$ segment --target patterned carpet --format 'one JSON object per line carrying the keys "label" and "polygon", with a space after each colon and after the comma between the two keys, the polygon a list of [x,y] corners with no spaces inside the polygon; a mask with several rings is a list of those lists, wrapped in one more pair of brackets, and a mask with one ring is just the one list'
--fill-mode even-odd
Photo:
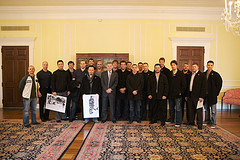
{"label": "patterned carpet", "polygon": [[208,127],[204,127],[203,130],[199,130],[194,126],[188,126],[184,125],[177,129],[174,125],[169,125],[162,127],[158,124],[150,125],[146,122],[129,124],[126,122],[118,122],[114,124],[110,122],[103,123],[98,123],[95,124],[76,157],[77,160],[94,159],[110,159],[114,160],[131,159],[152,159],[156,160],[161,159],[240,159],[240,139],[237,137],[219,127],[215,129],[211,129]]}
{"label": "patterned carpet", "polygon": [[55,121],[42,123],[39,125],[32,125],[30,129],[22,126],[22,120],[0,120],[0,160],[7,159],[45,159],[43,160],[49,159],[54,160],[52,159],[57,159],[62,156],[62,155],[80,131],[84,125],[81,121],[75,121],[71,123],[67,122],[56,123]]}

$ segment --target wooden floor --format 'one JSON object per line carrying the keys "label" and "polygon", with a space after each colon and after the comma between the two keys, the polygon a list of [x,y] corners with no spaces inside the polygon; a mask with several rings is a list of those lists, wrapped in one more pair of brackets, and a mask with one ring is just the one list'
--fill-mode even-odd
{"label": "wooden floor", "polygon": [[[222,111],[220,108],[220,104],[217,104],[218,111],[217,114],[217,125],[240,137],[240,106],[232,106],[231,112],[227,107],[225,104]],[[74,159],[80,148],[91,128],[93,124],[93,122],[91,122],[86,125],[85,126],[65,153],[62,158],[62,160],[70,160]],[[1,109],[0,112],[0,119],[22,119],[22,109],[14,108],[10,108],[12,109]],[[54,119],[54,115],[52,112],[50,115],[50,119]],[[38,122],[41,122],[39,117],[39,113],[37,113],[37,118]],[[79,117],[81,117],[80,114]]]}

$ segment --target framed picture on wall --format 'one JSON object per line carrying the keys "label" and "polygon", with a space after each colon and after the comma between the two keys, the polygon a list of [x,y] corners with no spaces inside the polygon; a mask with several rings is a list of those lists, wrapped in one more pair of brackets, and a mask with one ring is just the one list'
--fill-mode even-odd
{"label": "framed picture on wall", "polygon": [[88,60],[91,58],[95,59],[94,60],[95,67],[96,67],[97,61],[101,60],[103,64],[104,67],[106,67],[107,62],[112,62],[114,60],[118,60],[119,63],[122,60],[129,61],[129,53],[76,53],[76,67],[77,69],[80,68],[80,62],[81,60],[85,60],[88,65]]}

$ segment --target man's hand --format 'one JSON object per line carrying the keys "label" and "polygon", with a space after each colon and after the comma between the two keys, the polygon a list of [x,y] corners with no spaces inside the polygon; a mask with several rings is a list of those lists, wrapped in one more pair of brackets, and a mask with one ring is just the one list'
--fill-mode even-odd
{"label": "man's hand", "polygon": [[152,99],[152,95],[149,95],[148,98],[151,99]]}
{"label": "man's hand", "polygon": [[41,93],[42,92],[38,91],[38,97],[42,97]]}
{"label": "man's hand", "polygon": [[131,93],[133,93],[133,95],[137,95],[137,90],[135,90]]}
{"label": "man's hand", "polygon": [[189,98],[185,97],[185,101],[189,100],[187,99]]}
{"label": "man's hand", "polygon": [[58,94],[56,92],[52,92],[52,94],[56,96]]}
{"label": "man's hand", "polygon": [[110,88],[105,91],[109,94],[112,92],[112,89]]}
{"label": "man's hand", "polygon": [[120,91],[123,95],[124,94],[126,89],[127,88],[121,88]]}
{"label": "man's hand", "polygon": [[167,97],[166,96],[162,96],[162,98],[164,101]]}
{"label": "man's hand", "polygon": [[76,87],[79,88],[80,88],[80,84]]}
{"label": "man's hand", "polygon": [[68,97],[70,95],[70,91],[68,91],[67,94]]}
{"label": "man's hand", "polygon": [[203,100],[203,98],[199,98],[199,101],[202,102]]}

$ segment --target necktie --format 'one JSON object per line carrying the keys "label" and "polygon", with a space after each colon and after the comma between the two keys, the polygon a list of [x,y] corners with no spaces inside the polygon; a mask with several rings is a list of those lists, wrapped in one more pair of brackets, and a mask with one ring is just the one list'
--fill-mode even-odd
{"label": "necktie", "polygon": [[110,85],[111,74],[113,73],[109,72],[108,73],[108,89]]}

